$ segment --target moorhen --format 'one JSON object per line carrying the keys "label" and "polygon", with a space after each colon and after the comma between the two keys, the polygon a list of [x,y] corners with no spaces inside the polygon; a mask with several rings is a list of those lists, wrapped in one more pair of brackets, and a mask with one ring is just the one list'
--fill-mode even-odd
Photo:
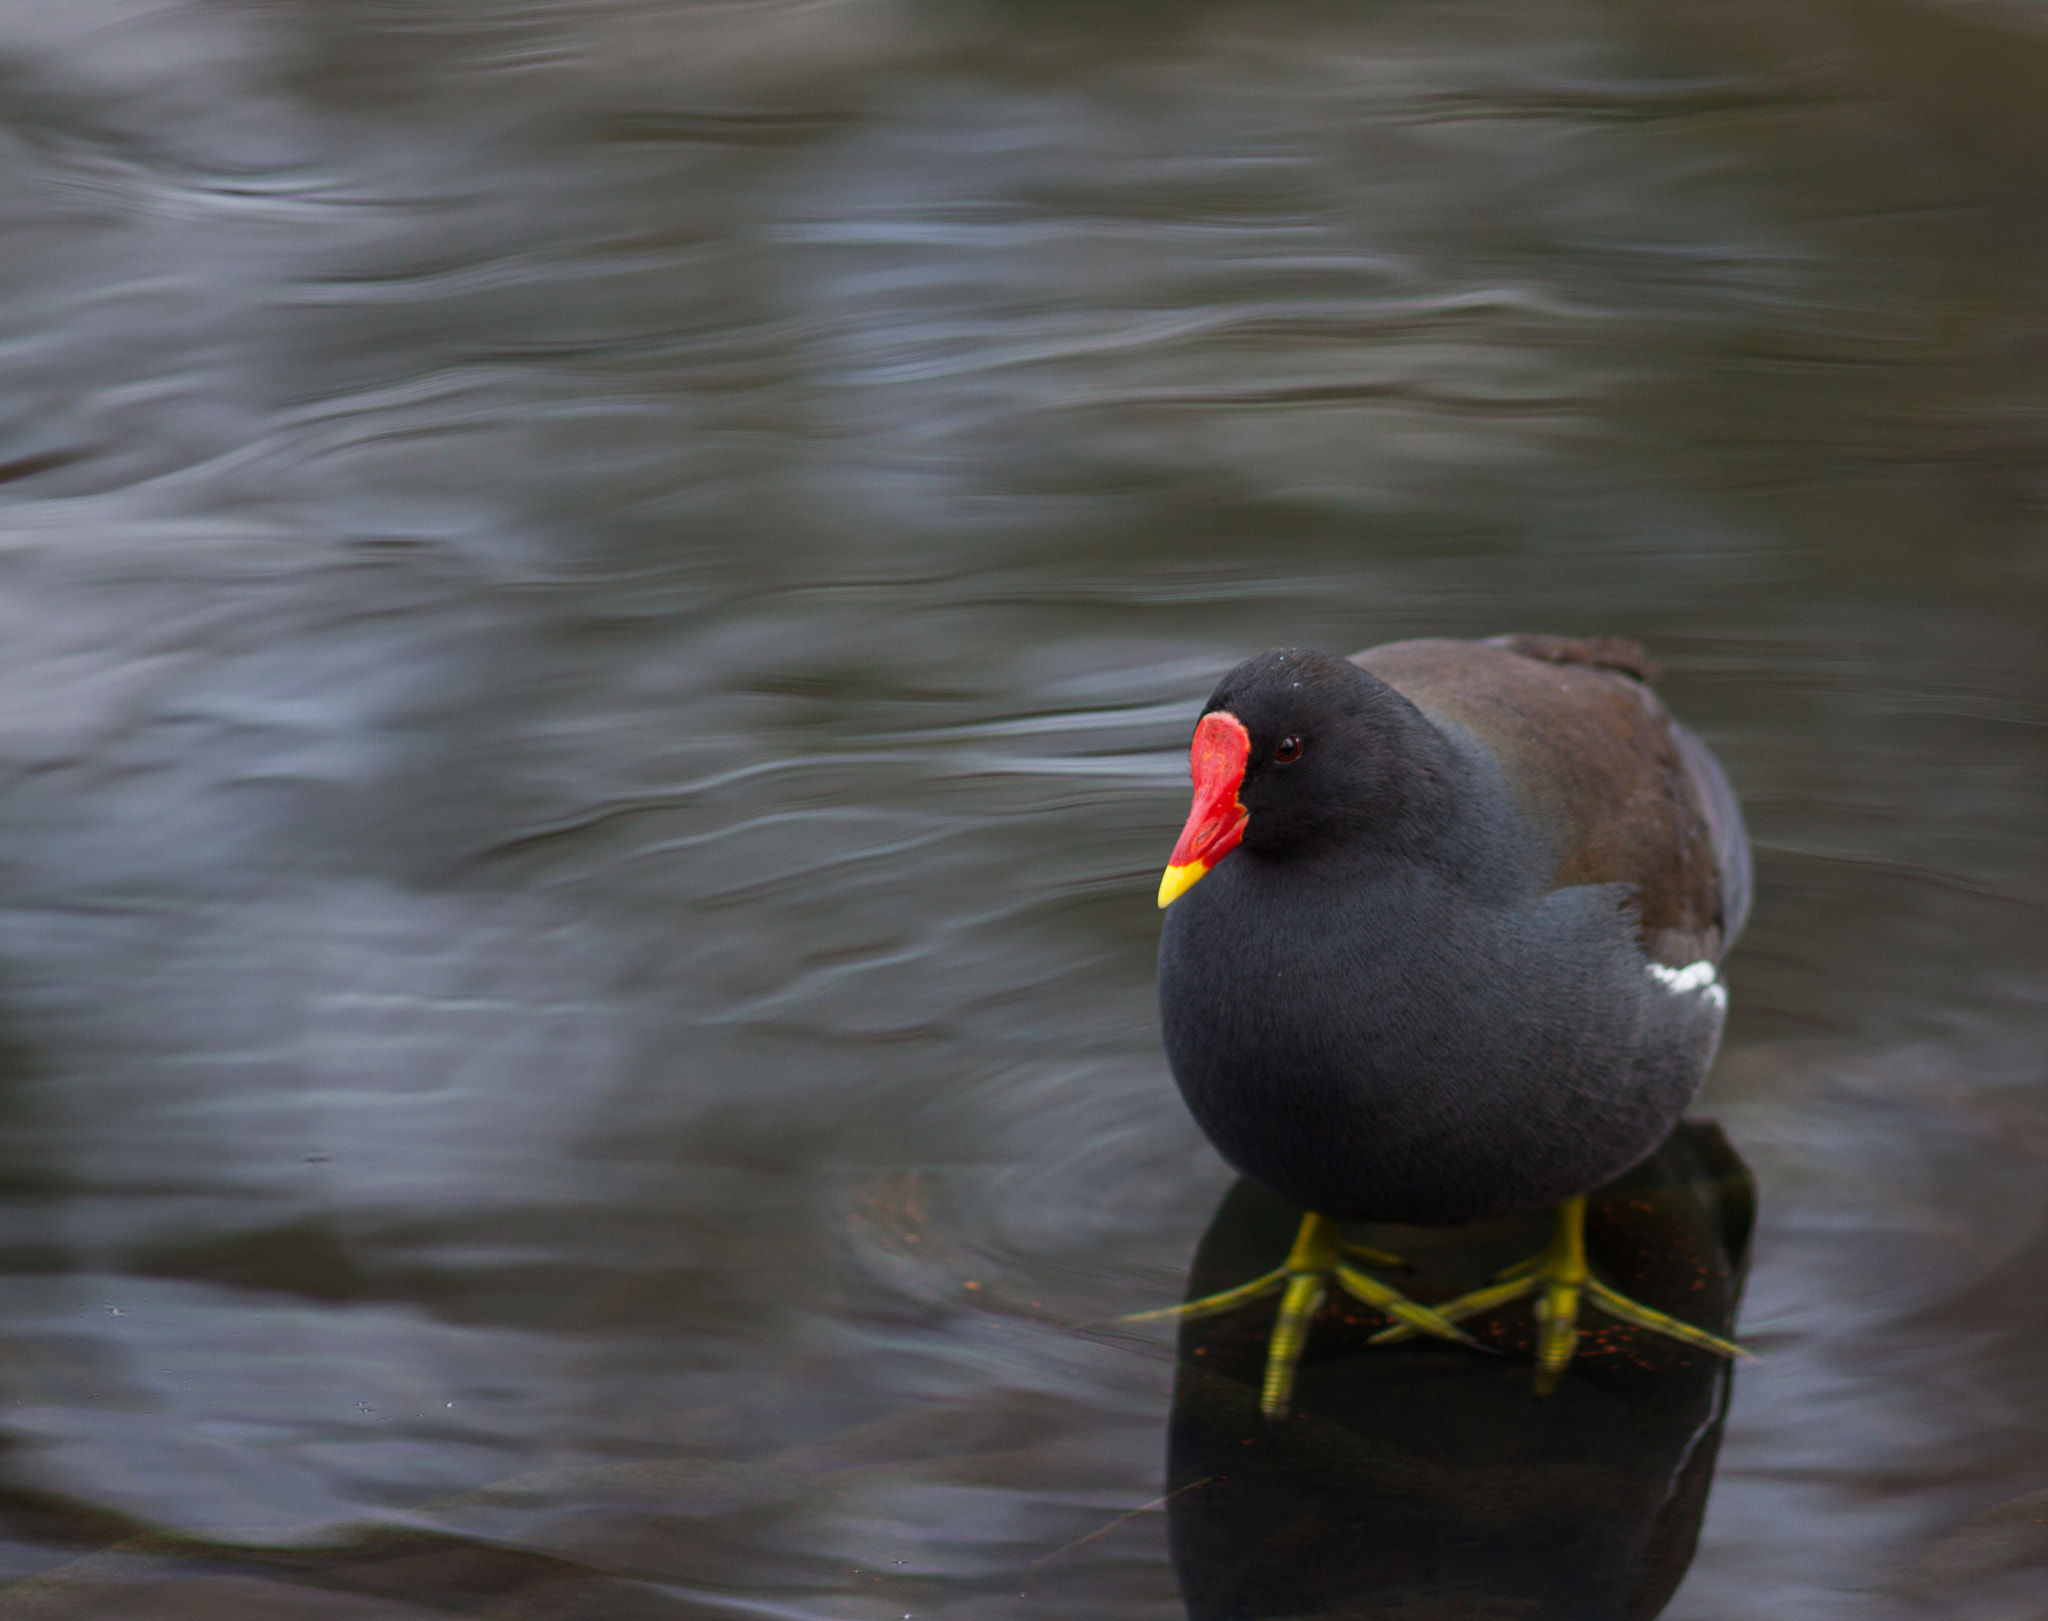
{"label": "moorhen", "polygon": [[[1651,693],[1655,670],[1634,642],[1522,635],[1477,642],[1430,639],[1388,644],[1345,659],[1297,648],[1265,652],[1228,672],[1204,708],[1191,747],[1194,805],[1160,885],[1159,989],[1165,1052],[1193,1117],[1232,1166],[1306,1212],[1285,1265],[1251,1284],[1143,1317],[1206,1315],[1280,1292],[1262,1399],[1268,1415],[1284,1415],[1307,1329],[1333,1284],[1395,1320],[1376,1341],[1424,1333],[1466,1341],[1456,1322],[1533,1292],[1538,1321],[1536,1391],[1552,1390],[1573,1356],[1582,1299],[1632,1324],[1735,1358],[1733,1343],[1631,1301],[1590,1275],[1584,1245],[1585,1194],[1656,1151],[1703,1082],[1728,1003],[1716,966],[1746,920],[1751,888],[1748,846],[1735,796],[1713,756]],[[1433,1308],[1414,1301],[1354,1263],[1393,1261],[1342,1242],[1337,1222],[1454,1223],[1555,1205],[1552,1243],[1495,1284]]]}

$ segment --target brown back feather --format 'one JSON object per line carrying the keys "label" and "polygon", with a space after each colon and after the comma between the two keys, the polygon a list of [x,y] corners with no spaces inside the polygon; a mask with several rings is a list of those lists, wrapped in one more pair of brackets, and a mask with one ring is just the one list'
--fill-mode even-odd
{"label": "brown back feather", "polygon": [[1703,802],[1703,790],[1674,736],[1672,718],[1645,683],[1658,672],[1639,645],[1618,638],[1590,641],[1515,635],[1483,643],[1432,639],[1389,644],[1355,655],[1352,661],[1396,688],[1428,716],[1461,726],[1493,751],[1551,844],[1553,888],[1615,882],[1629,885],[1640,912],[1642,943],[1653,959],[1675,966],[1720,957],[1727,936],[1722,878]]}

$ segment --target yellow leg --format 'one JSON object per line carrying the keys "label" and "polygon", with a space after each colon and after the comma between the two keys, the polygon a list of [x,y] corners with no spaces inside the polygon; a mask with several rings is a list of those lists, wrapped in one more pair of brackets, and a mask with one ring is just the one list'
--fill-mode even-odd
{"label": "yellow leg", "polygon": [[1589,1279],[1584,1244],[1585,1196],[1576,1196],[1559,1207],[1553,1237],[1531,1280],[1540,1278],[1544,1286],[1533,1307],[1537,1323],[1535,1391],[1539,1396],[1552,1393],[1576,1350],[1578,1306]]}
{"label": "yellow leg", "polygon": [[[1737,1344],[1630,1300],[1592,1276],[1587,1263],[1584,1238],[1586,1200],[1580,1195],[1558,1206],[1552,1239],[1541,1255],[1506,1270],[1503,1280],[1439,1306],[1436,1314],[1455,1323],[1533,1293],[1537,1330],[1535,1391],[1546,1396],[1556,1388],[1576,1351],[1578,1311],[1588,1301],[1606,1314],[1665,1337],[1733,1359],[1753,1359]],[[1390,1343],[1411,1337],[1415,1330],[1402,1321],[1373,1336],[1371,1344]]]}
{"label": "yellow leg", "polygon": [[1177,1306],[1131,1315],[1121,1320],[1135,1322],[1210,1316],[1277,1292],[1283,1296],[1269,1340],[1261,1406],[1268,1419],[1286,1415],[1296,1370],[1314,1317],[1327,1300],[1332,1284],[1393,1318],[1407,1332],[1426,1333],[1472,1345],[1473,1341],[1444,1317],[1346,1263],[1347,1254],[1391,1263],[1392,1257],[1341,1242],[1333,1221],[1313,1213],[1305,1214],[1284,1265],[1247,1284]]}
{"label": "yellow leg", "polygon": [[1305,1348],[1311,1322],[1327,1298],[1328,1290],[1322,1274],[1302,1272],[1290,1275],[1269,1341],[1261,1398],[1262,1413],[1269,1418],[1283,1417],[1288,1411],[1296,1367]]}

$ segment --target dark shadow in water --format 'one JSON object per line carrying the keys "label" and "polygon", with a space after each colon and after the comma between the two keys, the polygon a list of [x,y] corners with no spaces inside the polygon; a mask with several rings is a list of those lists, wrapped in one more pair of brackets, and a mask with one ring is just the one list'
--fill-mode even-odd
{"label": "dark shadow in water", "polygon": [[[1170,1527],[1173,1558],[1191,1621],[1244,1621],[1261,1617],[1515,1618],[1519,1621],[1642,1621],[1664,1609],[1693,1557],[1726,1411],[1731,1369],[1724,1362],[1592,1314],[1571,1374],[1551,1398],[1531,1393],[1532,1316],[1521,1302],[1467,1327],[1506,1354],[1492,1358],[1436,1342],[1367,1348],[1366,1341],[1385,1321],[1345,1301],[1318,1318],[1297,1383],[1293,1417],[1268,1430],[1257,1406],[1270,1305],[1184,1324],[1170,1437]],[[1587,1240],[1594,1269],[1625,1294],[1713,1331],[1730,1333],[1748,1256],[1755,1206],[1753,1180],[1716,1125],[1688,1121],[1650,1160],[1591,1196]],[[1357,1227],[1356,1238],[1409,1259],[1408,1288],[1426,1302],[1466,1290],[1543,1245],[1547,1214],[1453,1228]],[[1240,1181],[1225,1199],[1198,1250],[1189,1281],[1190,1298],[1245,1282],[1276,1265],[1288,1249],[1300,1213],[1255,1185]]]}

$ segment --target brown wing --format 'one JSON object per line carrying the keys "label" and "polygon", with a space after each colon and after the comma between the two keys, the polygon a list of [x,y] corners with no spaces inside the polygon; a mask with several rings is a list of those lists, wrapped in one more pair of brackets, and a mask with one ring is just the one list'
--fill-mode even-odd
{"label": "brown wing", "polygon": [[1654,684],[1663,672],[1638,642],[1618,637],[1579,639],[1540,634],[1521,633],[1488,638],[1481,645],[1502,648],[1542,662],[1583,666],[1618,671],[1646,684]]}
{"label": "brown wing", "polygon": [[[1553,887],[1615,882],[1630,885],[1640,910],[1642,943],[1653,959],[1675,966],[1719,957],[1732,931],[1709,805],[1732,812],[1734,799],[1701,744],[1681,737],[1667,711],[1641,678],[1655,670],[1638,646],[1619,639],[1581,643],[1554,637],[1509,637],[1486,643],[1433,639],[1389,644],[1355,655],[1353,661],[1399,690],[1426,714],[1464,728],[1494,752],[1525,799],[1532,819],[1552,840]],[[1696,751],[1713,774],[1710,783],[1690,755]]]}
{"label": "brown wing", "polygon": [[[1719,882],[1721,953],[1730,949],[1746,924],[1754,886],[1751,856],[1740,805],[1724,772],[1706,745],[1666,712],[1665,719],[1703,814]],[[1513,634],[1487,639],[1484,645],[1499,647],[1545,662],[1583,665],[1621,672],[1653,686],[1663,671],[1640,644],[1624,638],[1575,639],[1541,634]]]}

